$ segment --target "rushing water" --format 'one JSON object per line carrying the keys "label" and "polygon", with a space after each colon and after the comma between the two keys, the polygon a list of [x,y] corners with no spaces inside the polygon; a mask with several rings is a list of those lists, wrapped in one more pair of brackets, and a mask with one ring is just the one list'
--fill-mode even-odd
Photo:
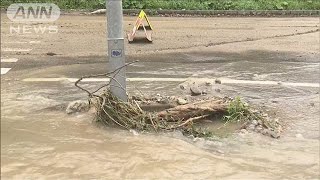
{"label": "rushing water", "polygon": [[203,179],[319,179],[319,106],[318,95],[307,96],[300,99],[296,97],[279,99],[275,107],[281,109],[278,116],[287,119],[287,123],[291,124],[280,139],[274,139],[253,133],[244,135],[235,134],[226,138],[217,138],[211,141],[200,139],[192,139],[184,137],[178,132],[157,135],[151,134],[135,134],[130,132],[101,127],[91,122],[92,116],[88,114],[68,115],[59,110],[42,109],[58,103],[39,92],[22,95],[4,92],[2,96],[1,133],[1,165],[2,179],[87,179],[91,178],[104,179]]}

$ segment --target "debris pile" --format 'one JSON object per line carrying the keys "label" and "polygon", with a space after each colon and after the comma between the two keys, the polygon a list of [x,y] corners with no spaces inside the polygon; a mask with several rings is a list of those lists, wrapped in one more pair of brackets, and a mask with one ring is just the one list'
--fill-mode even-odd
{"label": "debris pile", "polygon": [[129,102],[124,102],[120,100],[111,94],[110,91],[106,91],[99,97],[95,97],[91,98],[91,103],[95,106],[97,113],[97,120],[109,126],[117,126],[128,130],[133,129],[140,131],[156,131],[154,132],[163,131],[170,131],[178,129],[184,131],[190,131],[189,128],[193,128],[193,124],[195,121],[207,118],[216,113],[222,113],[226,112],[228,105],[227,101],[222,99],[215,99],[193,103],[189,104],[181,105],[158,112],[150,112],[142,110],[139,104],[136,100],[129,98]]}
{"label": "debris pile", "polygon": [[[210,98],[206,98],[190,101],[186,98],[176,97],[162,97],[159,93],[154,97],[133,96],[128,98],[128,102],[125,102],[112,95],[109,89],[109,84],[100,87],[95,91],[91,92],[78,85],[82,79],[87,78],[101,76],[113,78],[120,68],[110,73],[88,76],[80,78],[75,84],[75,86],[88,93],[90,104],[96,108],[96,120],[107,126],[119,127],[124,129],[141,131],[146,132],[158,132],[180,130],[186,135],[192,135],[195,137],[201,137],[208,136],[213,133],[205,129],[196,128],[195,124],[205,119],[207,120],[217,115],[223,115],[223,120],[227,126],[230,123],[243,123],[243,129],[257,132],[278,138],[281,130],[281,125],[271,120],[261,112],[254,110],[245,103],[244,104],[238,96],[236,99],[214,97]],[[191,96],[198,96],[204,93],[195,86],[190,87]],[[155,109],[149,108],[156,105]]]}

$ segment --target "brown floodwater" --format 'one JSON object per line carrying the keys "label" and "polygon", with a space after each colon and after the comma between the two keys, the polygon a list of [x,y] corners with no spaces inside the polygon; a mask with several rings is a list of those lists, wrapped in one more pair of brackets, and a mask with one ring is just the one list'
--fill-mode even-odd
{"label": "brown floodwater", "polygon": [[116,129],[101,127],[92,122],[92,115],[86,114],[66,115],[62,110],[45,109],[60,103],[39,92],[29,92],[19,94],[6,92],[2,94],[1,135],[1,171],[2,179],[161,179],[276,179],[319,179],[319,95],[313,95],[301,98],[295,97],[285,97],[277,99],[278,103],[273,107],[280,109],[278,117],[283,117],[289,125],[280,139],[274,139],[254,133],[244,134],[234,133],[227,137],[217,137],[210,140],[199,139],[185,137],[178,132],[159,134],[138,134]]}

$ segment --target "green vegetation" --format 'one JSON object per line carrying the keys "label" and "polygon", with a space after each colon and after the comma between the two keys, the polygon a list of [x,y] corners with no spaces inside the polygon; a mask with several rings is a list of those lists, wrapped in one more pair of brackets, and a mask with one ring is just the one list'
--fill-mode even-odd
{"label": "green vegetation", "polygon": [[237,122],[246,123],[250,122],[249,123],[254,120],[259,121],[261,121],[261,125],[266,128],[269,129],[274,129],[272,130],[278,129],[281,125],[277,122],[272,120],[268,117],[263,115],[262,112],[257,111],[252,108],[246,103],[242,102],[241,97],[237,97],[229,103],[227,110],[226,115],[224,115],[223,120],[225,121],[225,125],[229,123],[239,123]]}
{"label": "green vegetation", "polygon": [[[164,9],[183,10],[181,9],[190,10],[320,10],[320,0],[123,0],[123,9]],[[62,9],[85,9],[89,10],[105,8],[105,0],[40,0],[1,0],[1,7],[8,7],[11,3],[26,2],[52,2],[58,5]]]}
{"label": "green vegetation", "polygon": [[227,116],[226,114],[223,118],[227,123],[230,122],[239,122],[246,121],[250,119],[251,113],[247,104],[246,104],[241,101],[240,97],[236,97],[233,101],[230,102],[227,111]]}

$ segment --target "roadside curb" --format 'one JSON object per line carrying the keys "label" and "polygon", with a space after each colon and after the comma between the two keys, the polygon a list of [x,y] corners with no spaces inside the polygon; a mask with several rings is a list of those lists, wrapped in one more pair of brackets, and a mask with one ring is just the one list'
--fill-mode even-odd
{"label": "roadside curb", "polygon": [[[223,16],[239,16],[243,17],[258,16],[264,17],[281,16],[310,16],[315,17],[319,16],[320,18],[320,10],[146,10],[144,11],[150,15],[167,16],[218,16],[216,17]],[[137,15],[140,11],[141,10],[135,9],[126,9],[122,12],[127,15]]]}

